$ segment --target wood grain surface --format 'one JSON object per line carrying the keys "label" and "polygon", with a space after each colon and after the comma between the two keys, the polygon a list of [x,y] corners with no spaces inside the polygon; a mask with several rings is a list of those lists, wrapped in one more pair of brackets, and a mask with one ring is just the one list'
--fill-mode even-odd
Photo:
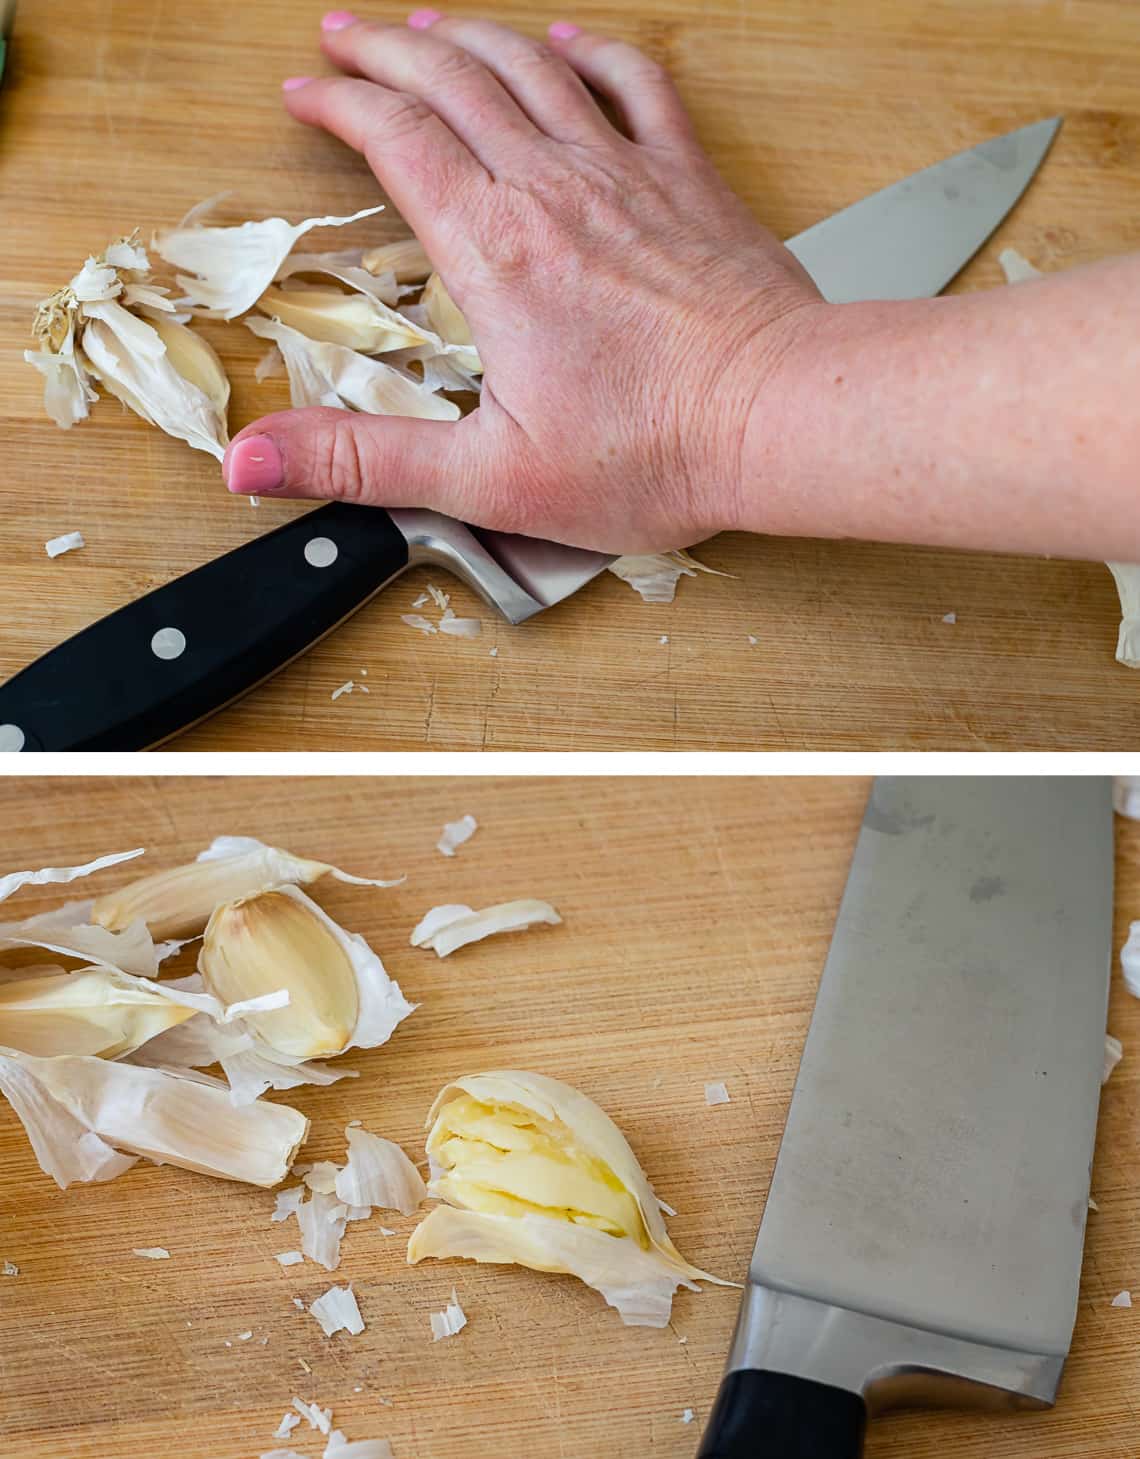
{"label": "wood grain surface", "polygon": [[[1140,677],[1114,663],[1117,600],[1104,567],[865,545],[736,537],[707,544],[704,559],[736,577],[684,582],[674,606],[650,608],[609,575],[523,629],[506,628],[459,588],[455,607],[485,616],[480,640],[425,639],[398,621],[427,578],[405,579],[275,681],[174,743],[184,749],[1126,748],[1140,725]],[[346,213],[372,202],[377,188],[362,162],[339,144],[290,122],[278,101],[282,76],[325,69],[315,46],[320,6],[299,1],[37,0],[21,6],[0,99],[0,417],[5,465],[0,482],[0,675],[6,676],[98,616],[280,522],[301,507],[267,501],[258,513],[224,493],[214,460],[170,440],[107,400],[67,435],[43,416],[38,377],[21,359],[35,302],[119,232],[171,224],[196,200],[230,189],[221,219]],[[761,217],[785,237],[881,186],[984,138],[1061,111],[1067,125],[1031,192],[955,287],[998,285],[997,250],[1011,243],[1048,269],[1135,249],[1140,240],[1140,7],[1131,0],[818,0],[592,3],[573,11],[578,21],[634,40],[670,67],[720,168]],[[207,327],[233,374],[232,428],[287,403],[282,382],[253,383],[252,367],[263,346],[239,325]],[[538,34],[553,15],[501,4],[463,6]],[[88,538],[84,551],[49,562],[44,540],[76,528]],[[391,214],[336,239],[340,244],[400,234]],[[373,692],[330,701],[332,689],[365,668]],[[372,9],[395,22],[403,10]]]}
{"label": "wood grain surface", "polygon": [[[865,782],[815,780],[197,780],[133,778],[0,784],[6,868],[60,863],[145,844],[155,865],[194,854],[217,832],[248,832],[371,876],[407,873],[407,883],[387,892],[323,885],[318,895],[334,915],[369,937],[418,1009],[384,1048],[346,1057],[361,1078],[285,1096],[314,1120],[305,1157],[343,1159],[343,1126],[355,1117],[417,1154],[428,1104],[450,1076],[500,1065],[560,1075],[595,1097],[623,1126],[657,1191],[679,1211],[670,1229],[688,1259],[729,1279],[744,1277],[861,813]],[[251,1459],[275,1447],[271,1435],[293,1394],[329,1406],[349,1438],[388,1436],[396,1459],[690,1457],[718,1384],[739,1300],[732,1289],[678,1294],[669,1330],[625,1329],[598,1296],[571,1279],[457,1262],[404,1265],[404,1241],[413,1221],[386,1215],[349,1228],[336,1278],[311,1264],[282,1270],[272,1256],[297,1244],[295,1227],[270,1225],[270,1193],[141,1163],[115,1182],[60,1191],[40,1172],[13,1113],[0,1100],[0,1257],[19,1264],[18,1278],[0,1278],[0,1449],[26,1459]],[[1140,1285],[1140,1007],[1115,978],[1110,1023],[1127,1050],[1103,1097],[1082,1295],[1071,1362],[1058,1407],[1032,1416],[908,1413],[872,1425],[867,1459],[1135,1459],[1140,1452],[1140,1309],[1111,1308],[1112,1295]],[[428,905],[460,899],[477,905],[523,894],[552,899],[565,924],[475,946],[444,962],[406,945],[409,930]],[[351,1279],[368,1327],[361,1336],[327,1338],[291,1304]],[[1140,825],[1119,825],[1117,947],[1140,906]],[[481,827],[452,861],[433,849],[442,822],[470,810]],[[470,1323],[455,1339],[432,1344],[428,1319],[456,1289]],[[732,1103],[709,1109],[702,1086],[724,1079]],[[29,889],[12,906],[45,908],[61,898]],[[139,1260],[133,1247],[167,1246],[169,1262]],[[293,1446],[315,1459],[321,1446],[305,1427]],[[129,875],[114,869],[98,879],[104,888]]]}

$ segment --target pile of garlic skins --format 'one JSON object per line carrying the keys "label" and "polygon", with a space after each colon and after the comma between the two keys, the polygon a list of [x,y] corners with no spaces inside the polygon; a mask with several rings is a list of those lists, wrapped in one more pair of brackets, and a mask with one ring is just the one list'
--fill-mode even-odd
{"label": "pile of garlic skins", "polygon": [[[115,892],[0,925],[0,952],[43,948],[78,966],[0,967],[0,1087],[26,1129],[39,1163],[60,1185],[117,1178],[140,1158],[260,1186],[276,1186],[293,1170],[302,1183],[277,1192],[274,1221],[298,1220],[301,1250],[278,1255],[283,1265],[310,1259],[332,1271],[338,1264],[344,1227],[380,1208],[413,1215],[430,1195],[436,1204],[410,1235],[407,1260],[459,1258],[576,1276],[600,1293],[628,1325],[666,1326],[677,1287],[717,1280],[686,1262],[667,1235],[663,1208],[618,1126],[585,1094],[548,1076],[509,1070],[460,1077],[441,1091],[427,1116],[428,1185],[400,1147],[350,1121],[346,1162],[293,1165],[310,1125],[300,1110],[260,1098],[266,1090],[332,1082],[344,1075],[317,1060],[384,1044],[413,1008],[364,939],[341,928],[304,890],[326,877],[374,888],[396,883],[357,877],[247,837],[219,837],[193,862],[132,881]],[[455,931],[442,956],[482,936],[561,919],[547,903],[518,901],[479,914],[461,905],[433,909],[435,935]],[[26,885],[70,882],[143,854],[132,850],[82,865],[0,876],[0,902]],[[201,937],[197,974],[162,980],[161,964],[188,941]],[[348,1294],[324,1319],[340,1327]],[[201,1072],[216,1064],[225,1079]]]}
{"label": "pile of garlic skins", "polygon": [[[153,248],[175,271],[180,298],[152,279],[149,259],[136,234],[116,241],[38,307],[33,332],[39,347],[24,358],[44,375],[44,408],[65,429],[86,417],[99,384],[150,423],[221,460],[228,440],[229,384],[220,360],[209,344],[188,326],[193,316],[231,320],[249,312],[245,326],[271,344],[257,368],[258,380],[284,367],[294,408],[322,405],[373,413],[455,421],[461,409],[446,393],[478,392],[483,368],[466,322],[415,238],[364,251],[292,253],[295,243],[313,228],[341,226],[382,211],[377,206],[346,217],[319,217],[292,224],[280,217],[215,228],[201,222],[218,200],[209,200],[192,210],[179,226],[155,238]],[[393,306],[412,294],[419,297],[401,311]]]}

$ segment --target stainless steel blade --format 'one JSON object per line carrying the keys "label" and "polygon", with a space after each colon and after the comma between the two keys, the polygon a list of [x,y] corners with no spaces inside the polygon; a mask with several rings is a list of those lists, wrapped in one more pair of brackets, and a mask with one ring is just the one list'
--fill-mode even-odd
{"label": "stainless steel blade", "polygon": [[[839,302],[863,299],[934,296],[960,270],[1014,205],[1043,159],[1061,121],[1054,119],[999,137],[905,179],[789,240],[788,244],[828,299]],[[518,623],[574,594],[613,562],[616,557],[521,536],[468,527],[428,511],[396,509],[389,512],[410,544],[413,560],[433,562],[463,577],[512,623]]]}
{"label": "stainless steel blade", "polygon": [[[867,807],[818,996],[751,1268],[750,1282],[767,1294],[756,1310],[771,1314],[775,1292],[809,1299],[803,1311],[828,1313],[839,1330],[838,1309],[1001,1351],[1044,1355],[1025,1391],[1047,1402],[1069,1344],[1075,1315],[1103,1056],[1112,931],[1113,844],[1110,787],[1103,779],[932,778],[878,779]],[[756,1341],[738,1336],[735,1366],[755,1366]],[[800,1341],[819,1371],[820,1333]],[[872,1361],[866,1352],[847,1356],[856,1367]],[[1019,1380],[986,1378],[1016,1392]]]}
{"label": "stainless steel blade", "polygon": [[1062,121],[1054,117],[1017,130],[955,155],[850,206],[788,241],[787,245],[804,266],[826,298],[836,303],[883,298],[897,300],[936,296],[962,268],[1012,209],[1043,161]]}

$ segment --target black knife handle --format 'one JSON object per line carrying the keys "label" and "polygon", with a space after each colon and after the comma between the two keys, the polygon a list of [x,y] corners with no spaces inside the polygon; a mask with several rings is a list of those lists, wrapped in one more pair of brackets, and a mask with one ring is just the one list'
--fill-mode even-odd
{"label": "black knife handle", "polygon": [[332,503],[298,518],[178,578],[100,620],[32,663],[0,688],[0,745],[31,750],[136,750],[154,746],[224,707],[290,662],[344,620],[408,565],[408,543],[383,509]]}
{"label": "black knife handle", "polygon": [[724,1378],[696,1459],[861,1459],[866,1422],[866,1407],[859,1395],[808,1379],[768,1371],[736,1370]]}

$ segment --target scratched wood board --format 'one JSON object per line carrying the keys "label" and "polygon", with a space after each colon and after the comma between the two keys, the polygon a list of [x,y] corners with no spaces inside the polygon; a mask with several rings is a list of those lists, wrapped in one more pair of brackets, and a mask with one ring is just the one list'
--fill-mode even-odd
{"label": "scratched wood board", "polygon": [[[180,749],[1113,748],[1133,744],[1140,717],[1140,679],[1112,659],[1118,618],[1112,582],[1102,566],[849,543],[724,536],[704,546],[704,560],[734,576],[684,581],[674,605],[649,607],[610,575],[529,625],[513,630],[457,587],[455,609],[484,617],[479,640],[425,639],[399,621],[429,579],[421,571],[396,585],[275,680],[175,742]],[[287,519],[303,506],[228,498],[213,460],[163,436],[108,400],[66,435],[43,416],[38,376],[21,360],[35,303],[117,233],[172,224],[196,200],[229,189],[219,219],[347,213],[373,201],[377,190],[362,161],[338,143],[294,125],[279,105],[280,78],[323,68],[315,43],[319,7],[297,0],[177,7],[154,0],[39,0],[21,7],[0,100],[0,417],[5,464],[0,487],[0,677],[8,675],[99,616]],[[577,20],[636,41],[669,66],[719,167],[760,216],[786,237],[863,195],[984,138],[1062,111],[1067,125],[1031,191],[955,287],[997,286],[999,248],[1012,243],[1047,270],[1124,252],[1140,244],[1140,8],[1128,0],[998,4],[990,0],[841,0],[583,5]],[[263,345],[239,325],[205,327],[233,376],[232,428],[288,403],[283,382],[252,379]],[[550,17],[520,6],[463,6],[538,33]],[[403,227],[392,214],[336,238],[338,245],[397,236]],[[48,561],[44,541],[78,528],[88,540],[83,552]],[[333,689],[367,669],[371,693],[331,698]]]}
{"label": "scratched wood board", "polygon": [[[4,867],[57,864],[144,844],[154,865],[192,855],[217,832],[248,832],[365,875],[408,875],[388,892],[322,884],[318,896],[335,915],[370,938],[417,1009],[384,1048],[345,1057],[360,1078],[283,1095],[314,1121],[305,1157],[343,1159],[343,1127],[354,1118],[421,1154],[422,1122],[435,1092],[452,1076],[499,1065],[560,1075],[595,1097],[621,1124],[659,1194],[678,1210],[671,1232],[690,1261],[727,1278],[744,1277],[867,789],[854,779],[712,780],[195,779],[3,782]],[[20,1266],[19,1277],[0,1279],[0,1448],[28,1459],[250,1459],[275,1447],[271,1435],[294,1394],[330,1407],[348,1437],[388,1436],[396,1459],[691,1456],[717,1387],[739,1302],[732,1289],[678,1294],[667,1330],[625,1329],[597,1295],[572,1280],[454,1261],[406,1267],[403,1244],[414,1221],[385,1214],[350,1226],[335,1277],[310,1263],[282,1270],[273,1253],[297,1247],[296,1227],[270,1224],[271,1193],[142,1163],[112,1183],[60,1192],[38,1168],[15,1116],[0,1100],[0,1257]],[[1103,1098],[1082,1295],[1070,1368],[1057,1409],[1033,1416],[913,1413],[872,1426],[870,1459],[1135,1459],[1139,1439],[1140,1313],[1110,1306],[1117,1291],[1140,1286],[1139,1006],[1115,979],[1110,1024],[1127,1051]],[[429,905],[462,899],[478,905],[525,894],[552,899],[565,924],[475,946],[444,962],[407,944],[409,929]],[[292,1301],[352,1280],[367,1327],[360,1336],[327,1338]],[[1117,947],[1140,904],[1140,825],[1119,827]],[[470,1322],[456,1338],[432,1344],[428,1320],[456,1290]],[[481,825],[451,861],[433,849],[442,822],[468,811]],[[291,1441],[307,1459],[321,1454],[320,1439],[303,1426]],[[61,896],[31,888],[11,907],[46,908]],[[708,1108],[703,1085],[723,1078],[732,1102]],[[168,1247],[169,1261],[137,1259],[132,1248]],[[105,872],[101,887],[127,879],[126,868]]]}

